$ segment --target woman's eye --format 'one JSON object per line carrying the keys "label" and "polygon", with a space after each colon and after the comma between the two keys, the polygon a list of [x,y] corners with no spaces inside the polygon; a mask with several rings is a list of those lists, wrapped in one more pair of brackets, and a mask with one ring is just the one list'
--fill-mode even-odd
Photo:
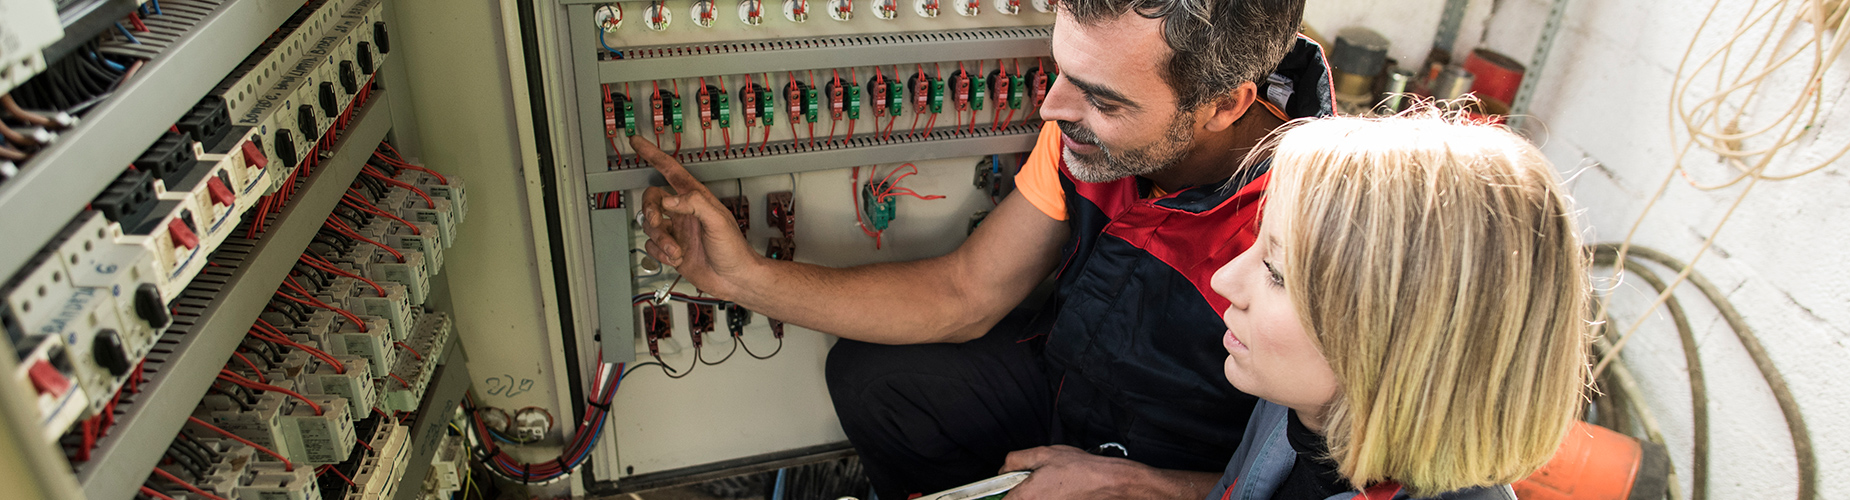
{"label": "woman's eye", "polygon": [[1270,262],[1262,262],[1266,269],[1268,282],[1273,286],[1282,288],[1284,284],[1281,273],[1280,275]]}

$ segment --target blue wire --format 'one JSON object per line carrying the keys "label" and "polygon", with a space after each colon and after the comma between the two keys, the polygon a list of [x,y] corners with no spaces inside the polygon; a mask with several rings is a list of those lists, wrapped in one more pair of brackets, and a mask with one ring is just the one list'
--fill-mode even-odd
{"label": "blue wire", "polygon": [[613,57],[617,59],[622,59],[623,57],[621,52],[609,46],[605,40],[605,31],[600,27],[598,36],[601,46],[607,51],[613,54]]}
{"label": "blue wire", "polygon": [[161,8],[158,0],[150,0],[150,3],[152,6],[156,15],[164,15]]}
{"label": "blue wire", "polygon": [[135,44],[141,44],[141,42],[126,29],[120,22],[116,22],[115,25],[126,38],[131,42]]}

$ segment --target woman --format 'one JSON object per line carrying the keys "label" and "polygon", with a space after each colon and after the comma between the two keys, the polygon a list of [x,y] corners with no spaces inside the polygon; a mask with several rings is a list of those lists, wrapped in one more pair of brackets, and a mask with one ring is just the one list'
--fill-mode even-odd
{"label": "woman", "polygon": [[1236,388],[1265,399],[1254,411],[1241,446],[1209,499],[1514,498],[1506,485],[1529,475],[1551,458],[1577,413],[1585,381],[1587,280],[1576,226],[1556,173],[1535,147],[1500,127],[1470,124],[1426,112],[1393,118],[1335,118],[1303,122],[1278,135],[1260,237],[1253,247],[1213,275],[1212,289],[1228,298],[1225,375]]}

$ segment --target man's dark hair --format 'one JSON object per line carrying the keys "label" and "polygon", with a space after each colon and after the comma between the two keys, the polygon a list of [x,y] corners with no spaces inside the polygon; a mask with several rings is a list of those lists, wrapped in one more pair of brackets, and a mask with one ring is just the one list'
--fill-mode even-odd
{"label": "man's dark hair", "polygon": [[1163,76],[1177,94],[1180,111],[1190,111],[1214,102],[1243,83],[1260,81],[1270,74],[1292,45],[1301,20],[1305,0],[1058,0],[1058,5],[1076,22],[1088,25],[1117,18],[1132,11],[1146,18],[1162,20],[1164,38],[1172,53]]}

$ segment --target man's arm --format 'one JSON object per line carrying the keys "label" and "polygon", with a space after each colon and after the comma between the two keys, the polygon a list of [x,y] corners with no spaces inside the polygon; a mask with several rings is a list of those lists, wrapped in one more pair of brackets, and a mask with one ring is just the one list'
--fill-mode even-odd
{"label": "man's arm", "polygon": [[1001,472],[1028,470],[1033,472],[1026,481],[1007,493],[1010,500],[1060,499],[1065,500],[1107,499],[1153,499],[1192,500],[1205,498],[1221,477],[1218,473],[1158,469],[1126,459],[1096,456],[1069,446],[1046,446],[1010,453]]}
{"label": "man's arm", "polygon": [[891,344],[960,342],[978,338],[1014,308],[1052,270],[1071,229],[1063,222],[1049,217],[1016,193],[1009,195],[962,245],[948,255],[915,261],[837,268],[769,259],[756,254],[738,230],[729,210],[681,165],[644,139],[631,139],[640,156],[662,173],[677,193],[650,187],[643,196],[644,231],[651,239],[645,246],[652,256],[675,269],[702,290],[773,318],[855,340]]}

